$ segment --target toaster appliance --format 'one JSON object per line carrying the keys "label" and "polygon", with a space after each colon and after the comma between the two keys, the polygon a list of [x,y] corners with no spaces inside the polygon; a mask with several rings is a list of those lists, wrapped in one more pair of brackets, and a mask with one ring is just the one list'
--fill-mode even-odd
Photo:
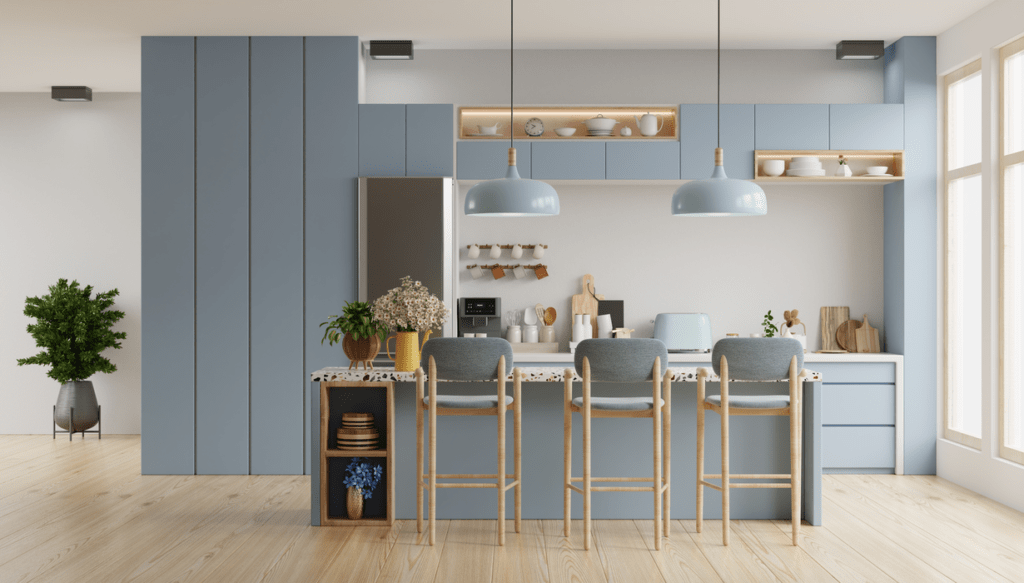
{"label": "toaster appliance", "polygon": [[656,316],[654,328],[654,338],[661,340],[666,346],[669,353],[702,352],[710,352],[712,348],[712,340],[709,316],[705,313],[661,313]]}

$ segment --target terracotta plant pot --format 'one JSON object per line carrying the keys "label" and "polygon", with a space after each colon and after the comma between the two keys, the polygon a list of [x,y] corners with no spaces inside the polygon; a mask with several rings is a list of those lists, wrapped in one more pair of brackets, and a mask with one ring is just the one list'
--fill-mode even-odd
{"label": "terracotta plant pot", "polygon": [[349,487],[347,491],[347,509],[348,519],[357,520],[363,517],[364,504],[363,493],[361,488]]}
{"label": "terracotta plant pot", "polygon": [[358,368],[358,364],[362,363],[364,369],[373,368],[372,364],[372,360],[378,355],[381,345],[379,337],[375,336],[358,340],[354,340],[348,333],[343,337],[342,346],[345,354],[350,360],[349,370],[354,367]]}

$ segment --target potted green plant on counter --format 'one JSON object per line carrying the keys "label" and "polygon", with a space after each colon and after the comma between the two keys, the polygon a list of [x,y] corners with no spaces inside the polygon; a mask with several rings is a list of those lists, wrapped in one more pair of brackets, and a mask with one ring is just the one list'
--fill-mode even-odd
{"label": "potted green plant on counter", "polygon": [[340,340],[344,352],[350,360],[349,369],[362,363],[364,368],[373,368],[372,361],[378,354],[381,344],[386,338],[390,329],[374,317],[369,303],[358,302],[346,302],[342,316],[332,315],[328,321],[321,323],[320,327],[326,326],[321,343],[327,340],[331,346]]}
{"label": "potted green plant on counter", "polygon": [[71,432],[82,432],[96,425],[100,419],[100,412],[92,382],[87,379],[96,373],[114,373],[118,367],[101,354],[107,348],[119,349],[126,333],[113,331],[111,327],[125,316],[123,311],[109,310],[120,291],[115,289],[92,296],[93,286],[79,287],[77,280],[68,285],[67,279],[60,279],[56,285],[50,286],[48,295],[27,298],[24,314],[35,319],[36,323],[27,325],[27,330],[43,350],[34,356],[17,360],[18,366],[32,364],[51,366],[46,375],[62,384],[53,414],[56,425]]}
{"label": "potted green plant on counter", "polygon": [[378,485],[382,477],[382,468],[379,464],[372,467],[362,458],[354,456],[346,468],[346,476],[343,481],[344,485],[348,487],[346,500],[348,517],[354,520],[361,519],[363,515],[364,500],[372,498],[372,492]]}
{"label": "potted green plant on counter", "polygon": [[774,318],[772,314],[770,309],[764,317],[762,324],[764,331],[764,337],[769,338],[773,338],[778,331],[778,329],[773,322]]}

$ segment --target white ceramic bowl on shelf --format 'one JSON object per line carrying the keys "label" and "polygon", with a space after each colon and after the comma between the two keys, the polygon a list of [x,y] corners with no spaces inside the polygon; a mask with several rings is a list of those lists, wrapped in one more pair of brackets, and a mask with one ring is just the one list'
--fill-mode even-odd
{"label": "white ceramic bowl on shelf", "polygon": [[822,165],[819,159],[815,157],[794,157],[789,165],[790,169],[821,169]]}
{"label": "white ceramic bowl on shelf", "polygon": [[553,130],[558,136],[565,137],[571,136],[575,133],[576,129],[574,128],[565,127],[561,128],[557,128]]}
{"label": "white ceramic bowl on shelf", "polygon": [[803,177],[824,176],[825,172],[824,169],[812,169],[814,168],[806,169],[794,169],[792,168],[786,172],[788,176],[799,177]]}
{"label": "white ceramic bowl on shelf", "polygon": [[872,175],[884,176],[887,173],[888,167],[884,166],[871,166],[866,168],[867,174]]}
{"label": "white ceramic bowl on shelf", "polygon": [[775,160],[765,160],[763,163],[763,171],[766,176],[776,177],[782,175],[785,170],[785,161],[780,159]]}

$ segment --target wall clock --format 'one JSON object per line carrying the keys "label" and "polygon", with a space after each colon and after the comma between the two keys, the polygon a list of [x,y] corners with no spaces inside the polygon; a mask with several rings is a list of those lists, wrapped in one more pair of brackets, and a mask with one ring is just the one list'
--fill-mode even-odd
{"label": "wall clock", "polygon": [[535,137],[542,135],[544,132],[544,126],[542,120],[538,118],[531,118],[525,123],[524,128],[525,132],[528,136]]}

